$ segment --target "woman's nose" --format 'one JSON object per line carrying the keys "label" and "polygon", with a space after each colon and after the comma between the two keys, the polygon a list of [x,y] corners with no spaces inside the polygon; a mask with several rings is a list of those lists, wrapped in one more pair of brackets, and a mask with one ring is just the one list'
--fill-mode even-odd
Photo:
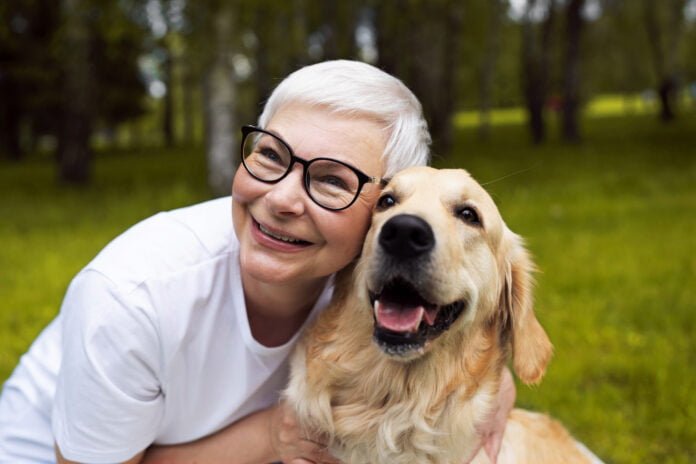
{"label": "woman's nose", "polygon": [[308,199],[303,186],[303,170],[301,165],[295,165],[287,175],[281,180],[274,184],[270,184],[270,189],[265,196],[266,201],[273,213],[281,215],[301,215],[304,211],[306,203]]}

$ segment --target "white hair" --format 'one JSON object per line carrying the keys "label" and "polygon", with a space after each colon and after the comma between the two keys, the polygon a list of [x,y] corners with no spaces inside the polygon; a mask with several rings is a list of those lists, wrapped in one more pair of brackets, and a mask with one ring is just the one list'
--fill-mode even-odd
{"label": "white hair", "polygon": [[267,101],[263,111],[259,118],[259,126],[265,127],[280,108],[289,103],[300,103],[325,107],[339,113],[360,116],[374,117],[383,125],[388,134],[386,146],[382,158],[385,169],[384,177],[390,177],[400,170],[410,166],[425,165],[429,163],[429,147],[431,139],[420,103],[413,93],[398,79],[375,67],[359,61],[339,60],[331,60],[304,67],[290,74],[277,86]]}

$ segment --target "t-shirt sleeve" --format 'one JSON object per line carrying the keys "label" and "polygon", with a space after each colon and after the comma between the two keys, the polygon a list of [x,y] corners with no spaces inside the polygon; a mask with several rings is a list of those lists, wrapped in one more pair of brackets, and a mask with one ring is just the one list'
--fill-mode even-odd
{"label": "t-shirt sleeve", "polygon": [[163,397],[160,383],[161,353],[157,323],[145,297],[135,290],[123,291],[99,272],[88,270],[79,274],[70,285],[61,309],[62,327],[62,362],[58,378],[52,415],[54,437],[64,457],[70,460],[95,463],[124,461],[148,447],[154,440],[163,415]]}

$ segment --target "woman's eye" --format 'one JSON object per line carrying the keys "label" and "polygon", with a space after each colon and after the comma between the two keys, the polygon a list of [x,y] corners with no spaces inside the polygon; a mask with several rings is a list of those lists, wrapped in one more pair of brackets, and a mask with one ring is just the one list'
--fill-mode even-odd
{"label": "woman's eye", "polygon": [[394,197],[393,196],[389,194],[385,194],[380,197],[378,201],[377,206],[379,209],[386,209],[395,205],[396,201]]}
{"label": "woman's eye", "polygon": [[344,190],[349,190],[347,183],[344,180],[337,176],[326,175],[318,179],[322,183],[332,187],[337,188]]}
{"label": "woman's eye", "polygon": [[460,209],[457,214],[460,218],[466,222],[472,225],[480,226],[481,222],[478,214],[474,208],[470,207],[464,207]]}
{"label": "woman's eye", "polygon": [[259,151],[260,154],[267,159],[274,162],[281,162],[281,158],[277,153],[276,151],[270,148],[260,148]]}

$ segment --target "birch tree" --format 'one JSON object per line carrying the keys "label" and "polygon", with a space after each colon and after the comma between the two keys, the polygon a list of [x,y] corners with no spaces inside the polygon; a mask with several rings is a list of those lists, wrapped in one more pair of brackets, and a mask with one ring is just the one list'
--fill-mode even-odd
{"label": "birch tree", "polygon": [[238,160],[237,134],[238,128],[235,119],[235,102],[236,96],[233,65],[232,61],[234,52],[234,39],[233,35],[235,14],[232,6],[226,2],[221,2],[212,18],[213,40],[213,59],[205,77],[204,102],[206,117],[206,148],[208,172],[208,183],[211,190],[215,195],[223,195],[229,193]]}

